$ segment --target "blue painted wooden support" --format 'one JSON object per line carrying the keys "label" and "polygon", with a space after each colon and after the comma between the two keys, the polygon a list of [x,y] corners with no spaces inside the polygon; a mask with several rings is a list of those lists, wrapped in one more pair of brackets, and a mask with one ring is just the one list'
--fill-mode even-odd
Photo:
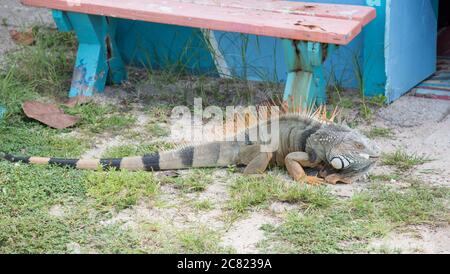
{"label": "blue painted wooden support", "polygon": [[115,40],[116,24],[115,20],[107,17],[69,12],[64,12],[77,36],[79,44],[75,66],[73,75],[72,84],[69,94],[70,97],[81,95],[90,96],[98,92],[103,92],[108,78],[114,84],[121,83],[126,77],[126,71]]}
{"label": "blue painted wooden support", "polygon": [[387,78],[386,69],[385,50],[388,45],[385,45],[386,27],[386,9],[389,0],[365,0],[366,5],[376,9],[377,16],[374,20],[364,27],[363,32],[363,53],[362,64],[354,64],[355,76],[356,76],[362,72],[362,79],[357,79],[360,77],[355,77],[359,84],[360,87],[366,96],[371,96],[386,95],[386,84]]}
{"label": "blue painted wooden support", "polygon": [[73,30],[73,28],[68,17],[66,12],[61,11],[57,10],[52,10],[53,20],[54,18],[55,23],[60,31],[64,32],[68,32]]}
{"label": "blue painted wooden support", "polygon": [[118,22],[116,18],[107,17],[106,19],[108,24],[108,36],[106,41],[109,70],[107,82],[109,84],[120,84],[127,79],[127,73],[125,65],[120,53],[116,38]]}
{"label": "blue painted wooden support", "polygon": [[319,105],[326,103],[326,81],[325,81],[323,64],[327,56],[336,47],[332,45],[311,42],[297,41],[284,39],[283,44],[285,55],[286,63],[288,67],[288,73],[284,95],[283,99],[289,103],[291,107],[306,106],[310,106],[315,103]]}

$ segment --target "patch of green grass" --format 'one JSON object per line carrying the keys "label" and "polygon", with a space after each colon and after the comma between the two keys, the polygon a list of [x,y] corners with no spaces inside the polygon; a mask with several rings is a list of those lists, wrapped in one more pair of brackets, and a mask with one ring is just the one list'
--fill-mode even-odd
{"label": "patch of green grass", "polygon": [[280,180],[276,176],[269,175],[262,177],[243,176],[236,179],[231,186],[230,192],[231,198],[229,202],[229,206],[233,211],[242,213],[254,206],[267,206],[268,201],[279,201],[291,203],[304,203],[311,207],[329,207],[333,202],[334,198],[327,190],[325,187],[311,187],[299,184],[289,184]]}
{"label": "patch of green grass", "polygon": [[150,120],[154,122],[164,123],[168,123],[169,119],[172,109],[172,107],[168,105],[164,104],[165,105],[157,105],[149,106],[147,110],[146,111],[149,115]]}
{"label": "patch of green grass", "polygon": [[277,194],[276,198],[278,201],[290,203],[304,203],[308,207],[319,207],[319,208],[331,206],[335,198],[328,190],[326,187],[312,187],[296,183],[295,185],[282,186]]}
{"label": "patch of green grass", "polygon": [[[69,245],[79,245],[82,252],[95,252],[106,253],[131,252],[138,243],[130,232],[114,225],[104,226],[101,222],[108,218],[108,213],[103,214],[96,210],[96,204],[91,203],[87,195],[86,177],[87,172],[54,166],[37,166],[11,163],[0,161],[0,253],[64,253],[71,252]],[[0,151],[23,155],[65,157],[79,157],[90,145],[90,139],[67,134],[70,130],[58,130],[52,129],[24,117],[21,107],[25,100],[59,101],[57,97],[66,97],[71,82],[76,45],[74,35],[43,28],[32,28],[36,43],[32,46],[21,46],[18,51],[8,53],[5,57],[5,69],[0,72],[0,102],[7,107],[7,114],[0,122]],[[55,204],[64,207],[64,216],[53,216],[49,211]],[[106,128],[121,122],[113,118],[106,123]],[[81,113],[82,118],[88,116]]]}
{"label": "patch of green grass", "polygon": [[48,204],[53,204],[67,196],[72,197],[82,197],[85,192],[85,187],[83,183],[84,173],[69,169],[55,167],[45,166],[16,165],[0,161],[0,210],[1,214],[7,214],[13,217],[18,217],[23,214],[30,213],[37,209],[41,209],[46,208]]}
{"label": "patch of green grass", "polygon": [[94,129],[91,129],[92,132],[100,132],[103,130],[105,130],[113,132],[118,132],[135,124],[136,120],[136,118],[131,115],[115,114],[112,115],[107,117],[106,117],[100,121]]}
{"label": "patch of green grass", "polygon": [[19,120],[12,124],[7,120],[3,121],[0,121],[0,144],[0,150],[1,152],[33,156],[71,157],[78,157],[90,147],[90,142],[87,138],[62,135],[60,130],[51,129],[36,122],[25,122]]}
{"label": "patch of green grass", "polygon": [[55,102],[55,97],[66,97],[69,89],[72,75],[76,48],[76,40],[74,34],[70,33],[63,33],[43,27],[34,27],[32,30],[35,42],[32,46],[19,46],[17,50],[6,53],[2,63],[4,69],[0,70],[0,101],[7,109],[6,120],[12,124],[23,118],[21,107],[24,101],[38,98],[42,101],[50,100]]}
{"label": "patch of green grass", "polygon": [[143,171],[139,172],[108,170],[107,172],[92,172],[87,175],[86,179],[87,191],[87,195],[95,199],[98,204],[106,209],[115,208],[120,210],[135,205],[139,199],[145,197],[147,198],[156,196],[159,190],[159,186],[152,173]]}
{"label": "patch of green grass", "polygon": [[141,241],[140,252],[145,253],[192,254],[211,254],[218,253],[222,254],[227,253],[233,253],[232,249],[220,246],[220,233],[212,229],[203,226],[199,226],[194,228],[186,228],[180,229],[171,224],[157,224],[151,223],[149,224],[142,224],[139,233]]}
{"label": "patch of green grass", "polygon": [[[81,247],[81,253],[121,254],[125,253],[138,253],[140,245],[139,239],[134,232],[115,224],[105,226],[102,222],[107,221],[106,215],[101,215],[99,216],[86,218],[86,217],[80,215],[80,219],[74,219],[77,221],[76,226],[76,233],[71,242],[78,243]],[[84,214],[88,214],[90,212],[85,210]],[[70,250],[66,244],[66,249]],[[70,225],[70,220],[67,221]]]}
{"label": "patch of green grass", "polygon": [[[87,200],[85,180],[86,172],[71,169],[52,166],[41,166],[15,165],[5,162],[0,162],[0,253],[64,253],[71,252],[68,246],[72,243],[76,243],[82,247],[81,252],[97,252],[106,253],[129,252],[136,247],[137,243],[132,234],[113,225],[106,227],[100,223],[108,216],[96,212],[93,205]],[[65,210],[62,217],[55,217],[50,214],[49,209],[56,204],[63,206]]]}
{"label": "patch of green grass", "polygon": [[355,103],[349,98],[345,98],[345,97],[341,99],[338,104],[340,108],[341,107],[344,108],[351,109],[355,107]]}
{"label": "patch of green grass", "polygon": [[183,252],[184,253],[192,254],[213,253],[219,253],[226,252],[228,251],[217,244],[220,243],[220,239],[219,235],[215,232],[211,230],[207,229],[196,229],[194,230],[182,231],[176,236],[180,242]]}
{"label": "patch of green grass", "polygon": [[402,171],[406,171],[414,167],[415,166],[421,165],[431,161],[428,157],[416,155],[417,154],[410,154],[406,152],[406,151],[402,149],[397,149],[394,153],[384,154],[382,155],[381,160],[382,164],[386,165],[393,166]]}
{"label": "patch of green grass", "polygon": [[214,207],[214,206],[213,202],[207,199],[206,200],[196,201],[193,203],[193,207],[197,210],[202,211],[208,211],[213,209]]}
{"label": "patch of green grass", "polygon": [[415,185],[405,191],[399,192],[387,186],[377,186],[361,192],[346,200],[336,200],[331,207],[323,208],[317,208],[301,212],[291,212],[283,224],[277,227],[268,225],[264,227],[270,238],[262,243],[261,247],[267,251],[274,252],[301,253],[327,253],[360,252],[366,251],[368,241],[373,238],[382,236],[396,228],[415,224],[448,222],[450,216],[445,204],[450,196],[450,188],[431,188],[420,185]]}
{"label": "patch of green grass", "polygon": [[[152,173],[111,171],[107,172],[90,172],[52,166],[39,166],[15,165],[5,162],[0,162],[0,253],[67,253],[77,251],[84,253],[226,253],[231,251],[220,246],[220,234],[216,231],[205,228],[179,229],[159,225],[145,226],[141,229],[132,231],[123,227],[121,223],[107,224],[112,217],[111,212],[131,206],[142,197],[154,197],[157,193],[157,185],[153,179]],[[52,216],[50,210],[56,204],[64,208],[62,216]],[[206,202],[198,207],[203,208],[208,207]]]}
{"label": "patch of green grass", "polygon": [[162,127],[160,124],[152,122],[148,124],[147,124],[145,128],[153,137],[164,137],[169,135],[170,134],[170,130],[168,128]]}
{"label": "patch of green grass", "polygon": [[112,105],[101,105],[91,102],[90,103],[79,105],[74,108],[68,109],[66,107],[66,112],[72,115],[79,116],[81,119],[77,126],[85,131],[85,132],[90,134],[95,133],[102,133],[106,131],[115,133],[130,127],[135,124],[136,118],[130,114],[126,114],[120,113],[116,107]]}
{"label": "patch of green grass", "polygon": [[0,101],[2,105],[6,107],[7,111],[6,115],[2,119],[8,119],[11,123],[15,122],[20,114],[22,114],[22,103],[27,100],[32,100],[37,98],[40,96],[38,92],[34,91],[28,87],[28,85],[20,83],[15,80],[13,76],[13,72],[11,70],[6,74],[0,74]]}
{"label": "patch of green grass", "polygon": [[172,184],[177,188],[181,190],[186,193],[201,192],[205,190],[209,184],[211,184],[213,180],[212,171],[215,169],[194,169],[190,170],[188,174],[178,177],[168,177],[164,179],[164,183]]}
{"label": "patch of green grass", "polygon": [[363,100],[363,101],[359,106],[359,114],[366,120],[370,120],[372,118],[373,112],[372,108]]}
{"label": "patch of green grass", "polygon": [[450,219],[450,215],[445,203],[450,199],[450,188],[444,187],[427,187],[420,183],[416,183],[411,187],[403,191],[395,191],[388,187],[376,187],[370,197],[377,209],[374,213],[377,219],[386,219],[394,224],[399,226],[425,223],[448,222]]}
{"label": "patch of green grass", "polygon": [[124,145],[112,147],[108,148],[102,156],[104,158],[117,158],[133,156],[141,156],[154,153],[161,151],[172,149],[174,146],[173,144],[164,142],[158,142],[150,144],[130,145]]}
{"label": "patch of green grass", "polygon": [[65,96],[70,85],[76,50],[76,39],[73,33],[60,32],[42,27],[34,27],[32,31],[36,42],[31,46],[23,46],[18,50],[7,55],[5,59],[6,65],[11,76],[15,83],[24,85],[34,91],[48,95]]}
{"label": "patch of green grass", "polygon": [[393,133],[391,129],[387,128],[380,128],[376,127],[364,133],[366,136],[371,139],[380,138],[391,138],[393,137]]}
{"label": "patch of green grass", "polygon": [[274,180],[265,179],[267,180],[261,180],[250,178],[246,178],[242,177],[237,179],[231,186],[230,195],[231,193],[231,199],[229,202],[229,207],[233,210],[237,212],[244,212],[251,207],[263,204],[269,200],[274,194],[276,190],[277,182]]}
{"label": "patch of green grass", "polygon": [[386,104],[387,98],[386,96],[382,95],[378,95],[370,98],[368,102],[374,106],[377,107],[382,107]]}
{"label": "patch of green grass", "polygon": [[393,180],[397,181],[401,179],[402,178],[401,175],[397,174],[387,174],[375,175],[371,174],[370,173],[369,178],[372,182],[376,181],[380,181],[389,182]]}
{"label": "patch of green grass", "polygon": [[105,216],[92,214],[81,205],[72,208],[73,212],[63,219],[56,218],[48,215],[45,211],[38,211],[17,217],[1,216],[0,225],[0,252],[3,253],[69,253],[74,252],[69,246],[74,243],[80,246],[79,252],[86,253],[132,253],[138,246],[138,242],[131,232],[122,229],[116,225],[103,226],[100,222],[105,220]]}
{"label": "patch of green grass", "polygon": [[[49,142],[57,133],[68,132],[68,130],[59,131],[38,127],[39,123],[24,117],[21,107],[24,101],[38,99],[42,101],[59,101],[58,97],[66,97],[70,85],[73,69],[73,62],[76,46],[76,40],[73,34],[63,33],[41,27],[34,27],[33,32],[36,43],[31,46],[22,46],[19,50],[8,53],[5,57],[5,70],[0,72],[0,102],[7,107],[6,117],[0,121],[1,134],[13,134],[17,131],[27,132],[25,128],[31,128],[31,137],[22,136],[30,141],[30,138],[41,134],[41,143]],[[132,125],[135,121],[134,117],[117,113],[115,108],[90,103],[73,109],[66,109],[67,113],[81,116],[81,121],[77,126],[85,129],[89,132],[118,131]],[[79,139],[70,137],[67,141]],[[80,146],[81,150],[85,146]],[[10,140],[15,137],[9,137]]]}
{"label": "patch of green grass", "polygon": [[62,253],[66,251],[66,246],[70,241],[70,228],[61,221],[53,219],[43,212],[36,213],[24,215],[19,217],[13,217],[2,215],[0,222],[0,253]]}
{"label": "patch of green grass", "polygon": [[378,248],[372,248],[370,251],[370,253],[381,254],[402,254],[402,250],[399,248],[392,248],[388,246],[383,245]]}
{"label": "patch of green grass", "polygon": [[359,106],[359,111],[362,116],[365,120],[370,120],[373,116],[374,111],[384,106],[385,102],[387,101],[387,97],[383,95],[374,96],[369,98],[367,98],[364,94],[364,90],[362,87],[361,92],[361,102]]}

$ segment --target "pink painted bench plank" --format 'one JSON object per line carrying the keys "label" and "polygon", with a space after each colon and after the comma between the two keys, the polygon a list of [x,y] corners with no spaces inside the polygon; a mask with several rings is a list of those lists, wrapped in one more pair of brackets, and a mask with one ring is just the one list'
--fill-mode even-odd
{"label": "pink painted bench plank", "polygon": [[[356,6],[343,5],[333,12],[334,8],[340,5],[310,4],[281,1],[255,0],[246,1],[184,0],[55,0],[22,0],[22,4],[59,10],[122,18],[127,19],[194,27],[231,32],[237,32],[298,40],[344,45],[349,43],[354,37],[360,33],[363,25],[372,19],[375,10]],[[313,9],[312,6],[317,7],[317,11],[304,11],[304,9]],[[296,9],[298,12],[289,12]],[[328,16],[331,12],[335,15]]]}
{"label": "pink painted bench plank", "polygon": [[322,17],[357,21],[361,22],[364,27],[366,25],[376,17],[376,10],[370,7],[350,5],[334,4],[327,4],[304,2],[298,2],[275,0],[261,1],[263,0],[222,0],[218,1],[204,0],[178,0],[181,2],[227,7],[246,9],[253,11],[257,10],[280,13],[285,13],[309,16]]}

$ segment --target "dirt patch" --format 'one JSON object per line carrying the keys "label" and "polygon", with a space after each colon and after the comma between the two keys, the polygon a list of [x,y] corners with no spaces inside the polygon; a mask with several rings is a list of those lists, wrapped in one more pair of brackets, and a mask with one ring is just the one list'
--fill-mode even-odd
{"label": "dirt patch", "polygon": [[273,213],[277,215],[282,215],[294,210],[298,210],[299,208],[300,207],[296,204],[292,204],[281,202],[274,202],[269,206],[269,210]]}
{"label": "dirt patch", "polygon": [[403,128],[415,127],[433,122],[440,122],[449,114],[450,106],[450,102],[443,100],[437,100],[421,98],[410,96],[404,96],[389,106],[380,110],[377,116],[392,125]]}
{"label": "dirt patch", "polygon": [[63,218],[66,214],[66,211],[62,205],[57,204],[53,206],[49,209],[49,214],[53,217],[59,218]]}
{"label": "dirt patch", "polygon": [[400,233],[402,232],[395,232],[383,239],[378,239],[371,242],[369,246],[372,249],[376,252],[380,252],[385,251],[390,252],[409,253],[432,254],[450,254],[450,226],[446,225],[446,226],[432,228],[424,226],[419,226],[411,228],[411,231]]}
{"label": "dirt patch", "polygon": [[257,244],[264,239],[264,232],[260,229],[262,225],[267,224],[276,224],[280,222],[278,218],[259,212],[252,212],[250,217],[242,220],[235,223],[229,231],[223,236],[222,241],[222,245],[226,246],[230,246],[234,248],[237,253],[244,254],[253,254],[258,252]]}
{"label": "dirt patch", "polygon": [[[450,170],[447,165],[450,161],[450,102],[441,100],[436,100],[405,96],[379,112],[372,125],[373,126],[390,128],[395,135],[393,139],[376,139],[383,152],[388,153],[403,148],[409,152],[425,156],[433,160],[428,163],[426,163],[411,170],[409,175],[420,179],[429,184],[444,185],[450,186]],[[385,171],[386,167],[376,167],[373,172]]]}
{"label": "dirt patch", "polygon": [[[223,191],[222,185],[219,181],[211,185],[201,194],[183,195],[180,190],[171,185],[161,185],[161,194],[156,201],[152,201],[145,199],[141,200],[137,205],[119,212],[112,218],[102,223],[105,225],[120,224],[125,228],[138,229],[138,224],[148,222],[166,224],[178,228],[188,228],[194,225],[203,225],[215,229],[221,229],[225,226],[221,218],[224,213],[222,210],[225,198],[226,192]],[[210,199],[214,207],[210,210],[197,210],[188,204],[190,200],[199,201],[206,199]],[[214,196],[218,200],[213,200]]]}
{"label": "dirt patch", "polygon": [[230,175],[228,175],[226,170],[220,170],[220,169],[214,172],[213,177],[215,178],[213,183],[206,188],[206,190],[200,193],[198,198],[201,200],[206,199],[213,201],[215,203],[222,204],[229,199],[228,187],[230,179],[226,177]]}
{"label": "dirt patch", "polygon": [[91,159],[100,158],[100,157],[108,148],[124,144],[124,143],[120,136],[113,136],[115,137],[111,137],[99,138],[101,139],[96,138],[95,143],[93,148],[86,152],[81,156],[81,158],[86,159]]}
{"label": "dirt patch", "polygon": [[9,30],[18,29],[24,29],[29,26],[37,25],[44,25],[52,27],[55,27],[50,11],[46,9],[39,9],[22,6],[19,0],[2,0],[0,4],[0,63],[5,52],[16,48],[16,44],[12,40],[9,33]]}

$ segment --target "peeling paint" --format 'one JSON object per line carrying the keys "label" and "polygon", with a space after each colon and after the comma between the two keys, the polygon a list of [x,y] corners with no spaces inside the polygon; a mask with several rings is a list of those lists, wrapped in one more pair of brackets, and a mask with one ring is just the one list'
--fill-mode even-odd
{"label": "peeling paint", "polygon": [[318,29],[322,30],[322,31],[326,32],[326,28],[325,30],[323,27],[312,24],[305,23],[304,21],[300,20],[295,23],[294,24],[294,25],[299,26],[305,27],[311,30]]}
{"label": "peeling paint", "polygon": [[72,84],[72,89],[76,89],[78,93],[78,95],[83,95],[91,93],[89,92],[96,93],[99,91],[91,84],[94,82],[103,77],[104,77],[105,73],[106,72],[102,71],[96,75],[94,76],[87,76],[87,69],[83,61],[84,60],[82,60],[79,65],[75,67],[71,84]]}

